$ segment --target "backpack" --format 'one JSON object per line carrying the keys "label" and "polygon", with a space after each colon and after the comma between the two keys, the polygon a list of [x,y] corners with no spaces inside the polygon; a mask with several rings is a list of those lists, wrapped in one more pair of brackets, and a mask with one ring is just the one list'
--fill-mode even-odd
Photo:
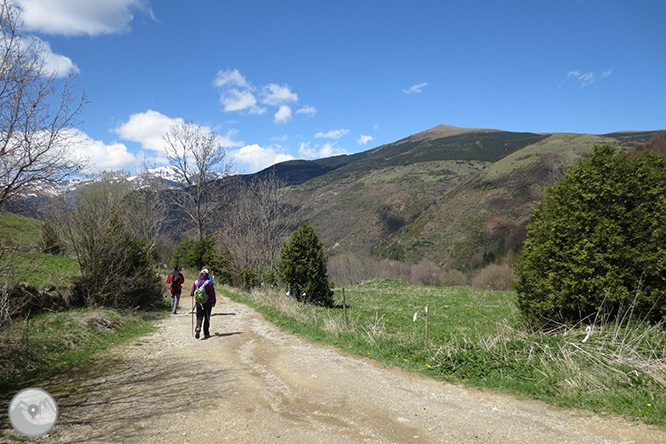
{"label": "backpack", "polygon": [[194,296],[196,303],[203,304],[205,304],[208,300],[208,295],[206,291],[206,284],[210,281],[206,280],[203,284],[199,285],[195,284]]}
{"label": "backpack", "polygon": [[180,277],[179,275],[174,273],[173,275],[172,273],[171,286],[173,289],[177,289],[180,287],[181,281]]}

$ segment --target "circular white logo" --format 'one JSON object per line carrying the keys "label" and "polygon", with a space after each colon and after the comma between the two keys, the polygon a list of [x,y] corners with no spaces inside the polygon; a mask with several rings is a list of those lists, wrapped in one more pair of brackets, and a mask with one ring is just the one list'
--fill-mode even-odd
{"label": "circular white logo", "polygon": [[47,392],[41,389],[35,388],[28,388],[21,391],[14,396],[9,407],[9,418],[11,423],[15,430],[24,435],[30,437],[40,437],[50,432],[54,427],[58,417],[58,408],[55,399]]}

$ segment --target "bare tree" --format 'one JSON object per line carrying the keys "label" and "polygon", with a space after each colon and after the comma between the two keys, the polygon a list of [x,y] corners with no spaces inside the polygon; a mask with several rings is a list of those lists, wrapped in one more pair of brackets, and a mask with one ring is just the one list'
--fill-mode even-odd
{"label": "bare tree", "polygon": [[237,198],[234,202],[232,209],[228,212],[221,230],[218,234],[222,244],[229,250],[235,270],[247,269],[256,272],[261,271],[262,267],[272,265],[277,262],[282,244],[290,231],[287,222],[288,208],[281,197],[281,192],[286,183],[272,172],[269,175],[255,179],[242,186]]}
{"label": "bare tree", "polygon": [[221,146],[219,137],[213,133],[188,121],[176,121],[164,136],[166,155],[169,163],[177,172],[186,186],[183,192],[173,193],[173,202],[195,223],[200,241],[204,236],[205,224],[209,218],[219,210],[224,203],[221,195],[215,193],[216,188],[215,179],[228,175],[232,168],[232,162],[227,156],[227,150]]}
{"label": "bare tree", "polygon": [[149,241],[136,231],[137,220],[142,216],[136,213],[131,201],[136,196],[125,176],[117,173],[107,173],[101,180],[88,185],[75,197],[76,209],[65,215],[66,235],[78,260],[81,271],[81,278],[75,284],[75,288],[85,305],[124,306],[132,306],[145,305],[159,298],[161,294],[160,281],[153,272],[153,266],[150,262],[148,254]]}
{"label": "bare tree", "polygon": [[48,70],[44,58],[44,51],[38,39],[28,39],[20,33],[20,11],[13,7],[11,1],[3,0],[0,4],[0,200],[0,209],[23,193],[40,186],[57,183],[70,175],[80,171],[81,162],[67,153],[67,144],[78,133],[72,129],[77,124],[76,118],[86,100],[85,93],[75,97],[72,86],[73,78],[57,79],[55,73]]}
{"label": "bare tree", "polygon": [[128,194],[125,205],[130,214],[129,219],[131,223],[126,227],[134,237],[144,239],[148,244],[149,253],[152,254],[165,227],[168,217],[168,203],[162,197],[167,188],[163,180],[150,173],[150,166],[145,163],[140,166],[140,172],[134,181],[134,192]]}

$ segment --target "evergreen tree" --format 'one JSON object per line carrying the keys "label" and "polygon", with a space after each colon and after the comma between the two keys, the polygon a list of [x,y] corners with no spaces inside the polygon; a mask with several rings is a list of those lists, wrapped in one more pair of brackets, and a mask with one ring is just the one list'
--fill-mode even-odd
{"label": "evergreen tree", "polygon": [[327,257],[324,252],[322,244],[312,227],[307,224],[303,224],[293,233],[289,242],[283,245],[280,255],[280,260],[278,264],[278,272],[282,281],[287,285],[291,293],[298,301],[328,306],[333,305],[332,290],[332,285],[327,276]]}
{"label": "evergreen tree", "polygon": [[45,221],[42,226],[42,230],[40,242],[40,251],[44,253],[55,255],[61,255],[65,253],[65,248],[55,227],[50,221]]}
{"label": "evergreen tree", "polygon": [[600,314],[608,321],[631,308],[633,315],[656,322],[666,318],[666,216],[666,159],[654,153],[645,152],[634,154],[617,150],[608,144],[595,147],[591,157],[571,168],[559,183],[548,189],[543,200],[536,207],[524,247],[515,269],[517,281],[513,284],[518,294],[519,307],[529,323],[538,328],[560,322],[575,323]]}

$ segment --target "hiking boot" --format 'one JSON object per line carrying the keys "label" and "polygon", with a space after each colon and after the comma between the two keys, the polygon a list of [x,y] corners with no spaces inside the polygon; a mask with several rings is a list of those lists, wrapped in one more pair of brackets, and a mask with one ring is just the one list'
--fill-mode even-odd
{"label": "hiking boot", "polygon": [[196,329],[195,332],[195,338],[198,339],[199,339],[200,335],[200,329]]}

